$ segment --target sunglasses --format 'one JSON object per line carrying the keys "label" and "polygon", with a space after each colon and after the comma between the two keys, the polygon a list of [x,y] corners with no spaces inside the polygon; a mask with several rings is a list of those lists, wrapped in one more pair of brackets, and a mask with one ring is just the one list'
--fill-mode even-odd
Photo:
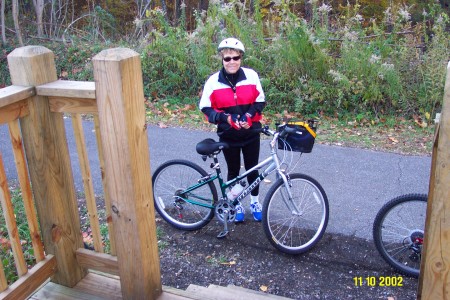
{"label": "sunglasses", "polygon": [[230,62],[231,60],[238,61],[241,59],[241,56],[235,56],[233,57],[223,57],[223,60],[226,62]]}

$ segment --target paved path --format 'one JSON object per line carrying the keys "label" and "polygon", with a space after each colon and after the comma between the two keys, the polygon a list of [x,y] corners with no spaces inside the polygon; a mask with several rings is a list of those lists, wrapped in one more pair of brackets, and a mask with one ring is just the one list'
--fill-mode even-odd
{"label": "paved path", "polygon": [[[297,172],[306,173],[319,181],[327,193],[330,204],[330,219],[327,232],[337,232],[364,238],[371,239],[371,229],[373,220],[377,212],[385,202],[394,197],[407,193],[427,193],[428,189],[431,161],[431,156],[405,156],[396,154],[357,149],[323,145],[317,143],[311,154],[304,154],[296,168]],[[202,166],[205,170],[209,170],[209,162],[204,162],[195,151],[195,144],[205,138],[209,137],[216,138],[215,133],[188,130],[179,128],[168,128],[164,129],[150,125],[148,131],[152,172],[163,162],[170,159],[179,158],[188,159]],[[96,194],[102,194],[101,180],[96,147],[95,135],[92,122],[84,122],[84,128],[94,186]],[[7,127],[3,124],[0,128],[0,152],[2,153],[8,178],[13,179],[17,177],[15,171]],[[66,126],[76,188],[79,192],[83,190],[71,122],[66,119]],[[261,157],[267,156],[269,152],[268,140],[263,140],[261,150]],[[263,182],[261,192],[262,200],[268,187]]]}

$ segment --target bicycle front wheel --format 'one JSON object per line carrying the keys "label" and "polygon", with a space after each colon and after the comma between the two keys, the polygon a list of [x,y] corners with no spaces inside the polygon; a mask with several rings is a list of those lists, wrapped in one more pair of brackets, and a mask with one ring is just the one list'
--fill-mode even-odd
{"label": "bicycle front wheel", "polygon": [[289,199],[287,188],[282,179],[277,180],[268,192],[263,207],[263,215],[262,219],[264,231],[269,240],[273,246],[282,252],[289,254],[299,254],[307,252],[319,242],[324,233],[327,226],[329,215],[329,206],[327,197],[321,185],[314,179],[306,175],[297,173],[289,175],[290,188],[293,198]]}
{"label": "bicycle front wheel", "polygon": [[397,271],[405,275],[417,278],[419,276],[425,224],[427,204],[427,194],[408,194],[394,198],[385,204],[376,215],[373,226],[373,237],[376,248],[387,263]]}
{"label": "bicycle front wheel", "polygon": [[213,182],[200,184],[199,180],[209,175],[201,167],[189,161],[181,160],[171,160],[158,167],[154,174],[152,179],[155,208],[163,219],[176,228],[184,230],[196,230],[201,228],[210,222],[214,215],[213,204],[217,202],[217,191]]}

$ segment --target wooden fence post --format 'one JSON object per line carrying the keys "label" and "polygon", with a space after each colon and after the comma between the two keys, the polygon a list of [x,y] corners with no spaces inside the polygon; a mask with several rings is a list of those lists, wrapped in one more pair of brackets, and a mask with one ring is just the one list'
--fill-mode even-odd
{"label": "wooden fence post", "polygon": [[450,91],[450,62],[448,63],[443,105],[437,134],[433,150],[427,213],[427,219],[425,228],[424,251],[422,254],[422,259],[418,292],[418,299],[450,299],[450,200]]}
{"label": "wooden fence post", "polygon": [[102,51],[93,58],[94,74],[96,86],[97,100],[105,166],[105,178],[108,183],[107,188],[110,197],[122,294],[125,299],[155,299],[162,293],[159,258],[157,243],[155,217],[151,181],[149,153],[145,113],[141,64],[139,54],[132,50],[123,48],[116,48]]}
{"label": "wooden fence post", "polygon": [[[20,119],[20,123],[29,170],[33,193],[37,209],[46,253],[53,254],[56,258],[58,271],[53,278],[54,282],[71,287],[83,278],[85,273],[76,260],[75,250],[83,246],[81,232],[70,160],[62,113],[50,113],[48,97],[32,96],[28,102],[30,114]],[[52,82],[57,79],[53,52],[42,46],[26,46],[14,50],[8,56],[8,62],[13,85],[34,86]]]}

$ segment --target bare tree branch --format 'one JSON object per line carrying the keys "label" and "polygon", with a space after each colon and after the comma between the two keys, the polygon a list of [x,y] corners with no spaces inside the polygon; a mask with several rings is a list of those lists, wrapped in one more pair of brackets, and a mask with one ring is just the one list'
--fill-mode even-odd
{"label": "bare tree branch", "polygon": [[35,8],[37,24],[37,32],[39,37],[42,37],[44,32],[43,27],[43,22],[42,24],[43,18],[44,4],[44,0],[33,0],[33,3]]}
{"label": "bare tree branch", "polygon": [[5,21],[5,1],[7,0],[1,0],[1,17],[2,35],[2,40],[3,44],[6,44],[6,38]]}
{"label": "bare tree branch", "polygon": [[13,0],[12,3],[12,10],[13,18],[16,34],[18,41],[21,46],[24,46],[22,38],[22,36],[20,28],[18,14],[19,16],[19,11],[18,0]]}

